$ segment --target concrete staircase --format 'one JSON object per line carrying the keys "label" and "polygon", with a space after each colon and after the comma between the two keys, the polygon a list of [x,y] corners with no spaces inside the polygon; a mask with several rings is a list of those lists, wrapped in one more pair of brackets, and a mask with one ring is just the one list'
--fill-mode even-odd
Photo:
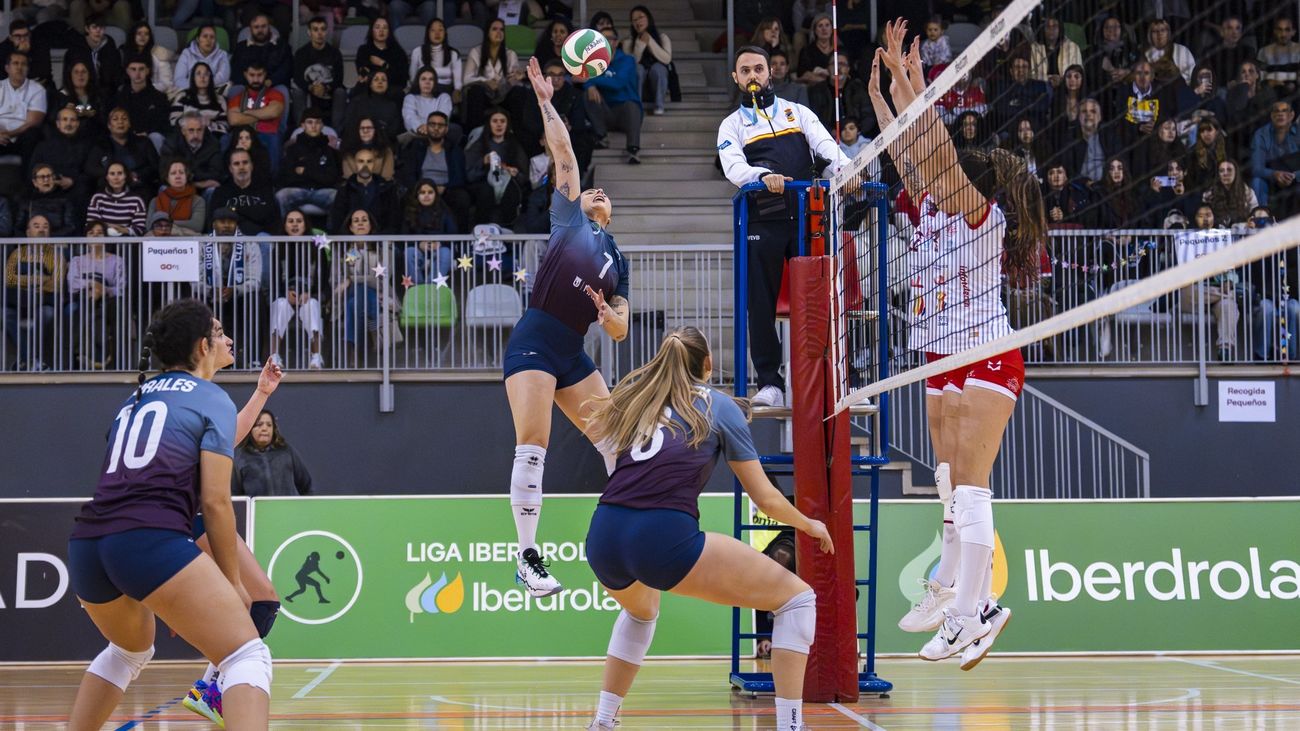
{"label": "concrete staircase", "polygon": [[[730,244],[732,240],[731,203],[735,188],[714,168],[717,128],[730,110],[725,54],[711,52],[712,41],[726,28],[713,3],[678,2],[654,8],[657,27],[670,37],[683,97],[681,103],[668,102],[666,115],[654,116],[647,111],[642,132],[641,165],[627,165],[624,134],[610,132],[610,149],[597,151],[594,160],[594,183],[606,190],[615,205],[612,229],[621,245],[653,245]],[[605,0],[597,6],[612,14],[621,32],[626,35],[628,11],[643,0]]]}

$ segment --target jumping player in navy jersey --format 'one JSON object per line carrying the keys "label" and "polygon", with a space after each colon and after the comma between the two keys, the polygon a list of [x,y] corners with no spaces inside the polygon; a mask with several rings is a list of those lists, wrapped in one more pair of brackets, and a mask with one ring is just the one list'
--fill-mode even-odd
{"label": "jumping player in navy jersey", "polygon": [[623,608],[615,622],[608,649],[596,718],[588,729],[610,729],[652,641],[662,591],[776,613],[772,641],[772,666],[776,686],[777,730],[796,731],[802,728],[801,698],[808,651],[813,641],[816,613],[814,592],[803,580],[763,554],[730,536],[700,531],[698,501],[719,456],[724,457],[749,496],[765,514],[816,539],[824,552],[834,552],[825,524],[803,515],[769,482],[760,465],[748,427],[747,407],[706,385],[713,365],[706,338],[692,326],[671,331],[653,360],[627,375],[609,396],[591,404],[587,434],[610,444],[616,455],[616,467],[594,513],[586,540],[587,559],[598,580]]}
{"label": "jumping player in navy jersey", "polygon": [[[516,446],[510,484],[511,505],[519,547],[516,578],[536,598],[560,592],[561,584],[549,573],[537,547],[536,537],[541,507],[544,463],[551,429],[552,404],[557,405],[574,425],[582,428],[585,403],[608,396],[608,388],[582,345],[589,326],[596,321],[615,342],[626,338],[628,328],[629,267],[608,231],[613,206],[603,189],[581,191],[577,163],[565,123],[551,104],[553,89],[534,58],[529,62],[528,74],[537,98],[553,163],[554,189],[550,207],[551,235],[533,287],[529,308],[514,328],[504,358],[504,378],[516,433]],[[612,469],[612,455],[593,439],[606,461],[607,469]]]}
{"label": "jumping player in navy jersey", "polygon": [[[100,729],[153,654],[155,614],[218,666],[226,699],[226,724],[233,729],[267,728],[272,671],[270,653],[246,611],[250,601],[241,584],[230,483],[236,414],[230,398],[210,381],[217,371],[233,363],[233,344],[207,306],[196,300],[181,300],[165,307],[150,325],[145,337],[139,388],[121,405],[110,431],[108,448],[93,499],[82,510],[71,533],[68,552],[72,588],[110,645],[92,661],[77,693],[69,721],[69,729]],[[193,544],[191,519],[202,508],[213,555],[210,559]],[[146,382],[143,374],[152,356],[162,363],[164,372]]]}

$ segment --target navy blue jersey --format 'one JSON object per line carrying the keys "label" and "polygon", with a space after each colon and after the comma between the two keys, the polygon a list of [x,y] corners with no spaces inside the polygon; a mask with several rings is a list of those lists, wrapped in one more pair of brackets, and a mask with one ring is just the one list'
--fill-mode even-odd
{"label": "navy blue jersey", "polygon": [[611,235],[586,217],[581,208],[580,200],[570,200],[558,191],[554,191],[550,208],[551,231],[547,250],[540,264],[530,299],[530,308],[538,308],[558,319],[580,334],[585,335],[589,327],[597,318],[597,310],[583,289],[589,285],[594,290],[602,292],[607,300],[616,295],[628,298],[630,266],[619,251]]}
{"label": "navy blue jersey", "polygon": [[650,440],[618,455],[615,468],[600,499],[601,503],[644,509],[661,508],[680,510],[699,518],[698,498],[708,481],[720,454],[728,461],[758,460],[748,424],[740,407],[728,396],[714,389],[702,388],[694,406],[707,416],[711,427],[709,436],[696,447],[690,447],[686,423],[669,408],[667,415],[675,428],[661,425]]}
{"label": "navy blue jersey", "polygon": [[145,383],[138,404],[133,394],[121,407],[108,434],[108,448],[93,499],[82,508],[71,538],[90,538],[138,528],[174,529],[188,534],[200,500],[199,464],[202,451],[232,456],[237,412],[227,393],[211,382],[181,371],[160,374]]}

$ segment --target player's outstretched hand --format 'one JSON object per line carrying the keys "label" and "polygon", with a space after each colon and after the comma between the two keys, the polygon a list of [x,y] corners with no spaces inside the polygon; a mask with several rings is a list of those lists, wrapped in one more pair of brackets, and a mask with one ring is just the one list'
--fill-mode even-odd
{"label": "player's outstretched hand", "polygon": [[598,324],[603,325],[616,314],[604,298],[602,291],[594,290],[590,285],[584,286],[584,291],[593,302],[597,309]]}
{"label": "player's outstretched hand", "polygon": [[528,77],[533,89],[537,96],[539,105],[549,102],[553,96],[554,90],[550,82],[543,74],[536,57],[532,57],[529,61],[527,72]]}
{"label": "player's outstretched hand", "polygon": [[907,66],[909,79],[913,92],[918,95],[924,92],[926,84],[920,52],[920,35],[914,37],[905,60]]}
{"label": "player's outstretched hand", "polygon": [[272,394],[278,386],[283,376],[283,372],[281,368],[273,363],[272,359],[268,358],[258,377],[257,390],[262,393],[268,396]]}
{"label": "player's outstretched hand", "polygon": [[833,543],[825,524],[820,521],[809,518],[807,527],[804,532],[819,543],[821,549],[824,553],[835,554]]}

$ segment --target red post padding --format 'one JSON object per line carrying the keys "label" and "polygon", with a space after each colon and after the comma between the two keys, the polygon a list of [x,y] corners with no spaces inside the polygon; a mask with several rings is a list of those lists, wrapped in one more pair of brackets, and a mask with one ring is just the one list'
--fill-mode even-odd
{"label": "red post padding", "polygon": [[832,264],[829,257],[798,257],[790,260],[791,306],[791,357],[790,368],[792,391],[795,487],[796,505],[802,512],[827,524],[836,548],[835,555],[824,554],[813,540],[800,533],[797,540],[798,573],[817,593],[817,626],[805,677],[804,700],[810,702],[855,702],[859,697],[852,507],[849,425],[847,412],[827,420],[834,407],[830,334]]}

